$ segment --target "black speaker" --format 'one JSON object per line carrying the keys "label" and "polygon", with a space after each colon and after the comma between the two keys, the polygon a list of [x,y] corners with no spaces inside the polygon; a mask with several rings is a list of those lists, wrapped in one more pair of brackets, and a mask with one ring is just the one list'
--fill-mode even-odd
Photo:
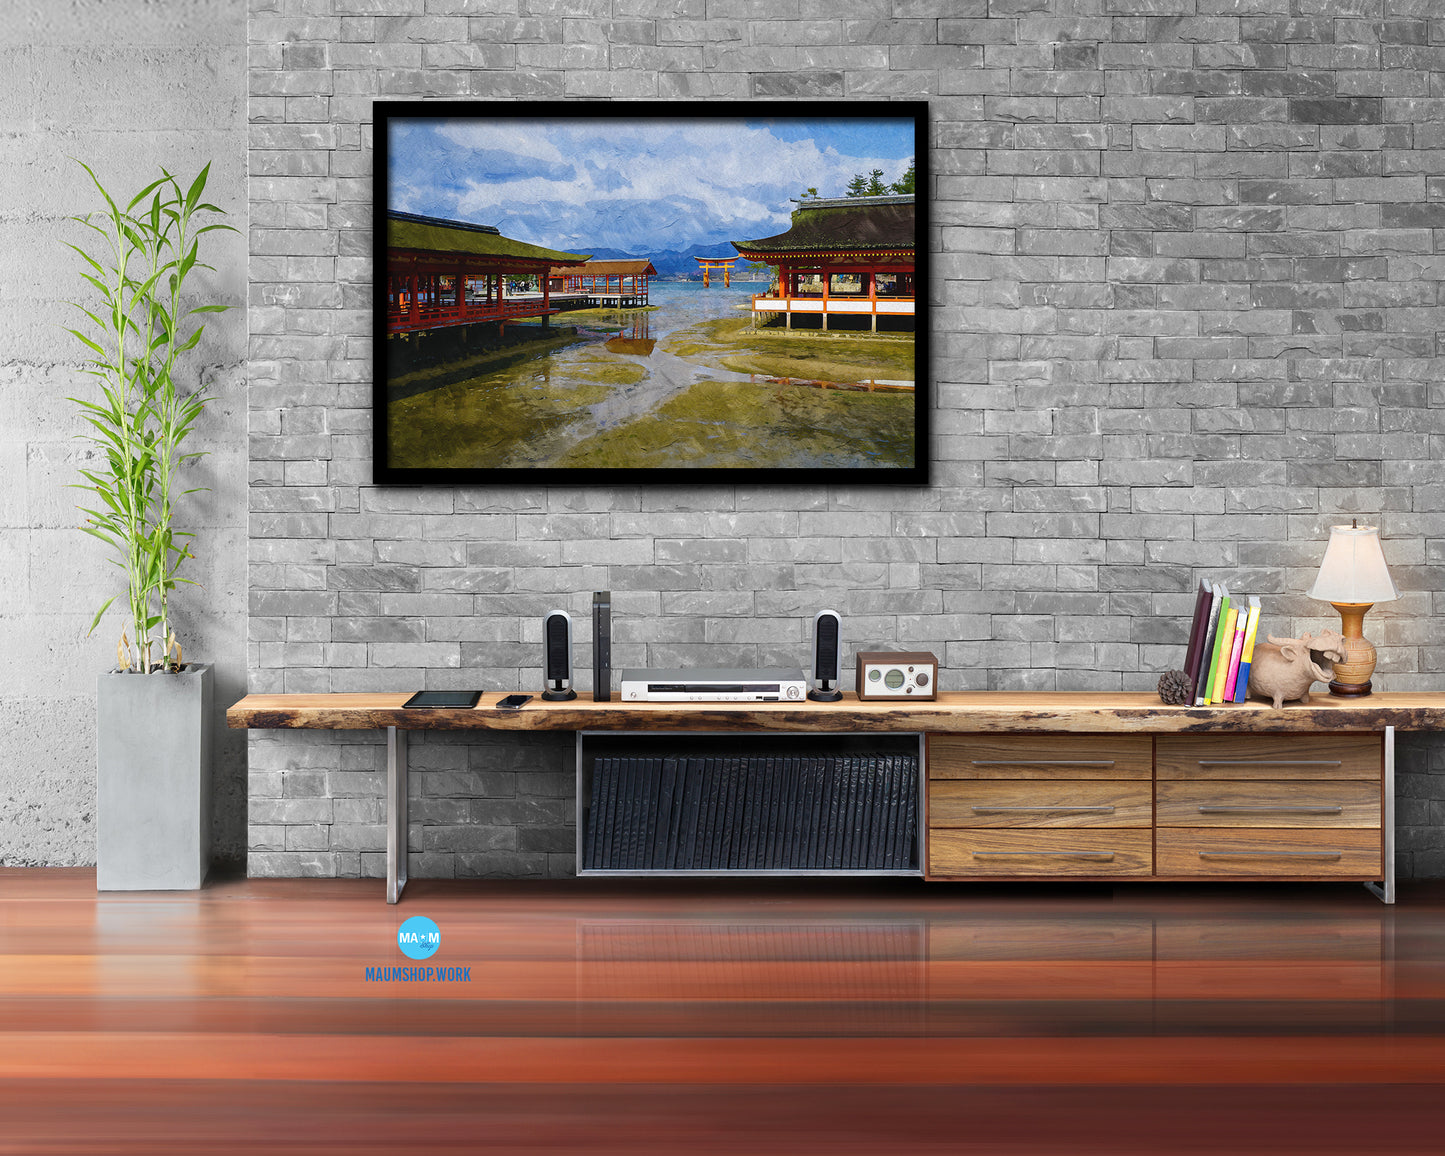
{"label": "black speaker", "polygon": [[565,611],[555,610],[545,615],[543,627],[544,665],[546,686],[541,697],[551,701],[564,701],[576,698],[576,692],[571,688],[572,674],[572,651],[573,637],[571,616]]}
{"label": "black speaker", "polygon": [[593,594],[593,701],[606,702],[611,701],[611,647],[610,614],[611,602],[610,591],[598,591]]}
{"label": "black speaker", "polygon": [[835,702],[841,700],[842,694],[838,687],[841,669],[840,615],[833,610],[824,610],[815,615],[813,633],[813,676],[816,686],[808,694],[810,700],[822,702]]}

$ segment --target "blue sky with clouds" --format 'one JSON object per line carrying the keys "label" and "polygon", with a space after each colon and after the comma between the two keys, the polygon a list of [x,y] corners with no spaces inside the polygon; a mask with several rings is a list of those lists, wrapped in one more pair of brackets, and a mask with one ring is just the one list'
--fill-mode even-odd
{"label": "blue sky with clouds", "polygon": [[389,202],[393,209],[497,226],[504,235],[547,247],[582,252],[611,248],[641,255],[772,235],[787,230],[794,199],[811,185],[823,196],[839,196],[854,173],[883,169],[885,183],[901,176],[914,154],[913,119],[630,119],[622,118],[391,120],[389,143]]}

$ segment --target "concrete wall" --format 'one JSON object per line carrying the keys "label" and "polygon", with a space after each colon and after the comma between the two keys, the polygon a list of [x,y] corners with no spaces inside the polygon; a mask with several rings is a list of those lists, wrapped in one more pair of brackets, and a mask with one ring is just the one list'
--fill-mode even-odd
{"label": "concrete wall", "polygon": [[[83,171],[68,158],[84,159],[113,191],[135,194],[165,167],[190,176],[212,160],[211,200],[229,211],[240,233],[215,235],[209,291],[239,308],[214,320],[193,364],[217,396],[195,436],[195,447],[210,451],[193,476],[211,492],[187,501],[180,521],[197,532],[194,577],[205,589],[178,594],[178,630],[187,654],[217,664],[217,699],[229,702],[245,691],[245,385],[245,11],[228,0],[71,0],[11,0],[0,23],[0,122],[4,161],[0,166],[0,392],[5,410],[0,435],[0,863],[64,865],[94,863],[96,675],[114,666],[121,616],[113,611],[90,638],[85,635],[93,613],[120,586],[101,545],[78,531],[76,472],[90,451],[73,437],[83,428],[66,396],[94,396],[95,384],[79,370],[83,350],[61,328],[75,323],[63,301],[81,297],[80,260],[63,247],[85,232],[65,217],[102,208]],[[245,850],[245,751],[243,737],[220,731],[216,745],[215,849],[219,857],[240,860]]]}
{"label": "concrete wall", "polygon": [[[540,686],[539,616],[557,604],[584,614],[591,589],[614,591],[617,665],[801,663],[814,610],[839,607],[847,646],[931,648],[945,661],[944,688],[1145,689],[1181,658],[1194,585],[1205,574],[1263,596],[1270,630],[1284,633],[1330,621],[1304,596],[1331,523],[1357,514],[1380,523],[1404,599],[1371,615],[1385,689],[1439,688],[1445,661],[1445,395],[1440,384],[1445,218],[1445,28],[1418,0],[566,0],[254,1],[251,20],[252,426],[250,669],[252,689],[285,691]],[[929,98],[933,109],[935,482],[930,488],[375,488],[370,485],[371,102],[378,98]],[[567,744],[537,739],[416,742],[412,875],[562,875],[572,870]],[[251,873],[372,875],[382,870],[381,755],[372,738],[272,733],[251,739]],[[1435,737],[1402,743],[1402,873],[1441,873],[1445,749]]]}

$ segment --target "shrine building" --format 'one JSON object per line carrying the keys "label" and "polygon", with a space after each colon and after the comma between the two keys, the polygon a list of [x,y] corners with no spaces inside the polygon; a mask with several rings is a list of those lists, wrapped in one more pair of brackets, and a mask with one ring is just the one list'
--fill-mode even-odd
{"label": "shrine building", "polygon": [[[582,265],[588,256],[553,250],[504,237],[495,227],[392,211],[387,213],[386,326],[389,334],[411,334],[480,323],[539,317],[545,322],[559,310],[550,301],[550,273],[555,269]],[[525,291],[517,279],[537,277],[541,292]]]}
{"label": "shrine building", "polygon": [[549,292],[584,298],[587,305],[626,307],[647,306],[650,280],[658,273],[648,258],[615,259],[588,260],[582,265],[567,265],[551,269],[548,276]]}
{"label": "shrine building", "polygon": [[774,266],[779,276],[767,293],[754,295],[752,306],[755,325],[759,315],[783,315],[787,329],[794,328],[794,316],[819,317],[822,329],[828,329],[830,318],[864,318],[875,333],[883,317],[886,329],[913,330],[915,315],[915,208],[912,194],[851,198],[812,198],[798,202],[789,231],[770,237],[733,243],[740,257]]}

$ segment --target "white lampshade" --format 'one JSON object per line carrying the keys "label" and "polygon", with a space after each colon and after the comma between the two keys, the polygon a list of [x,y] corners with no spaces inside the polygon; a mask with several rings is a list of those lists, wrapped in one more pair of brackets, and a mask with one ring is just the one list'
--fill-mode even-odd
{"label": "white lampshade", "polygon": [[1399,592],[1389,573],[1380,544],[1377,526],[1334,526],[1316,579],[1307,596],[1332,603],[1370,604],[1396,600]]}

